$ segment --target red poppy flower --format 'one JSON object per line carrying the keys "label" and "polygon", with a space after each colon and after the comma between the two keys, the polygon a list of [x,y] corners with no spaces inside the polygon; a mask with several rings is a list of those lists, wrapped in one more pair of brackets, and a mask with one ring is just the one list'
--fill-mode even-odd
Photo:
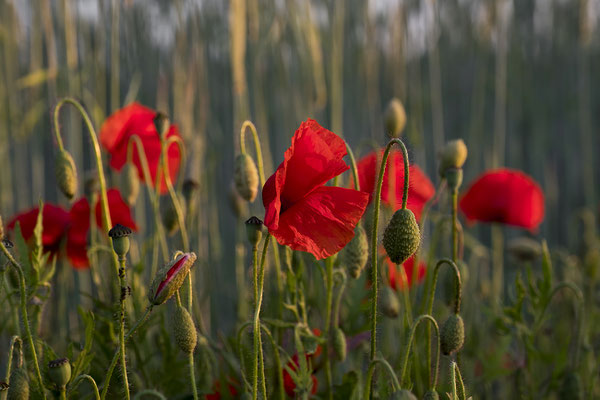
{"label": "red poppy flower", "polygon": [[485,172],[471,185],[460,201],[461,209],[469,221],[496,222],[521,227],[535,231],[544,218],[544,195],[538,184],[532,178],[520,171],[507,169],[498,169]]}
{"label": "red poppy flower", "polygon": [[327,181],[350,168],[342,159],[347,153],[344,141],[333,133],[319,125],[316,121],[309,119],[302,123],[292,139],[292,146],[285,152],[284,160],[273,175],[268,179],[263,189],[263,203],[265,207],[265,225],[280,244],[286,245],[295,250],[310,252],[318,259],[326,258],[342,249],[354,236],[354,228],[364,213],[368,200],[368,194],[351,189],[337,187],[325,186]]}
{"label": "red poppy flower", "polygon": [[[389,155],[386,165],[382,187],[382,202],[396,209],[401,209],[404,183],[404,166],[402,153],[394,150]],[[435,194],[435,189],[431,181],[419,167],[413,164],[409,166],[409,188],[407,206],[415,215],[416,219],[419,220],[425,203]],[[375,187],[379,166],[383,155],[383,151],[381,151],[378,158],[374,151],[359,160],[357,164],[358,174],[361,190],[370,194],[369,202],[371,202]],[[389,174],[392,166],[395,174],[395,189],[393,194],[389,189],[390,181]]]}
{"label": "red poppy flower", "polygon": [[[386,261],[388,266],[389,286],[395,290],[401,290],[412,286],[413,279],[412,279],[414,267],[414,256],[409,257],[402,265],[408,281],[408,287],[403,275],[396,264],[392,263],[390,259],[386,257]],[[416,283],[421,283],[425,277],[426,271],[426,266],[424,262],[420,262],[417,271]]]}
{"label": "red poppy flower", "polygon": [[[89,261],[87,255],[87,238],[90,227],[90,206],[87,199],[84,197],[74,203],[70,211],[70,218],[72,222],[67,234],[67,256],[74,268],[85,268],[89,266]],[[117,189],[108,189],[107,194],[112,225],[120,224],[128,227],[137,232],[137,226],[131,215],[131,212],[127,204],[125,203]],[[97,226],[101,229],[103,224],[102,213],[102,205],[99,199],[95,205],[95,218]]]}
{"label": "red poppy flower", "polygon": [[[47,203],[43,205],[42,220],[42,244],[45,252],[49,252],[54,255],[58,253],[61,241],[69,225],[70,221],[69,215],[62,207]],[[28,211],[18,214],[10,220],[7,226],[8,231],[13,230],[17,222],[19,222],[22,235],[26,241],[30,241],[33,236],[40,208],[36,207]]]}
{"label": "red poppy flower", "polygon": [[[295,397],[296,384],[294,380],[286,368],[283,368],[283,377],[284,389],[286,393],[289,397]],[[299,365],[298,358],[298,354],[294,354],[291,361],[286,364],[292,371],[297,371]],[[317,392],[318,382],[315,375],[311,375],[312,382],[311,393],[313,395]]]}
{"label": "red poppy flower", "polygon": [[[153,182],[145,182],[153,187],[156,179],[161,150],[160,138],[153,121],[156,114],[154,110],[134,102],[110,115],[102,126],[100,133],[100,141],[103,147],[107,149],[110,154],[110,166],[119,172],[127,161],[127,150],[129,141],[132,135],[137,135],[141,139],[148,161],[150,174]],[[170,176],[172,181],[176,180],[178,171],[180,166],[181,156],[177,143],[172,143],[167,152],[167,156]],[[144,182],[144,176],[141,162],[136,147],[133,146],[132,160],[138,171],[139,178]],[[171,125],[166,137],[180,136],[176,125]],[[161,183],[160,192],[164,194],[167,190],[164,175]]]}

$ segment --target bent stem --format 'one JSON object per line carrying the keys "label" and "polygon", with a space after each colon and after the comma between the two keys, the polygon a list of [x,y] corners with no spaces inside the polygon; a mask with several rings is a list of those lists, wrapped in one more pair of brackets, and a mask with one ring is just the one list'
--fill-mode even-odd
{"label": "bent stem", "polygon": [[367,374],[366,383],[364,389],[363,399],[369,399],[371,394],[372,380],[375,368],[379,364],[383,365],[388,373],[392,379],[392,386],[394,391],[397,391],[401,389],[400,383],[393,369],[389,363],[385,359],[381,358],[375,358],[370,362]]}
{"label": "bent stem", "polygon": [[449,265],[452,269],[455,275],[455,292],[454,313],[457,314],[460,312],[461,294],[462,286],[460,272],[456,264],[450,259],[445,258],[439,260],[436,265],[434,269],[434,273],[432,283],[429,294],[428,299],[427,314],[431,315],[432,313],[433,304],[436,286],[440,267],[445,264]]}
{"label": "bent stem", "polygon": [[25,334],[31,353],[33,361],[37,383],[38,383],[39,389],[43,399],[46,399],[46,395],[40,370],[35,346],[32,335],[27,312],[27,303],[25,281],[23,270],[19,263],[15,260],[6,247],[3,241],[0,240],[0,248],[6,257],[17,272],[19,277],[20,307],[22,322],[25,330]]}
{"label": "bent stem", "polygon": [[262,379],[263,391],[266,392],[264,378],[264,363],[262,357],[262,348],[260,326],[260,313],[262,302],[264,283],[264,270],[268,247],[270,242],[271,235],[267,234],[264,241],[260,265],[259,268],[256,245],[253,249],[253,265],[255,304],[255,308],[253,334],[253,339],[254,355],[253,359],[254,365],[254,370],[252,392],[253,400],[257,400],[258,390],[258,375],[260,372]]}
{"label": "bent stem", "polygon": [[89,382],[92,387],[94,394],[94,396],[96,400],[100,400],[101,399],[97,385],[95,381],[92,376],[85,374],[83,374],[78,376],[78,377],[74,379],[71,385],[74,386],[80,381],[86,379],[84,380],[90,381]]}
{"label": "bent stem", "polygon": [[420,323],[424,321],[428,321],[434,328],[436,332],[437,341],[437,345],[435,367],[433,380],[430,384],[431,389],[434,390],[437,384],[439,367],[440,355],[440,342],[439,327],[435,319],[430,315],[425,314],[418,317],[415,321],[412,326],[407,344],[404,355],[400,375],[400,384],[403,385],[404,383],[404,377],[406,373],[409,358],[415,333],[417,328]]}

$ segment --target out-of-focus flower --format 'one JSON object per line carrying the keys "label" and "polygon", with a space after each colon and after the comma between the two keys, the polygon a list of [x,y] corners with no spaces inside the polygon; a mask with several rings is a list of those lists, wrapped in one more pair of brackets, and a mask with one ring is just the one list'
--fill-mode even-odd
{"label": "out-of-focus flower", "polygon": [[[293,378],[285,367],[283,370],[283,375],[284,387],[286,394],[290,397],[294,398],[297,396],[295,391],[297,386]],[[287,363],[287,367],[296,372],[299,366],[298,354],[294,354],[291,361]],[[311,375],[312,382],[311,391],[312,396],[317,392],[318,382],[315,375]]]}
{"label": "out-of-focus flower", "polygon": [[[390,259],[386,257],[386,261],[388,266],[389,286],[395,290],[402,290],[408,287],[411,287],[413,282],[414,256],[412,256],[405,261],[401,266],[404,270],[408,282],[405,281],[404,276],[398,268],[397,265],[390,261]],[[417,275],[415,283],[420,284],[423,280],[426,273],[426,266],[424,262],[420,262],[417,271]]]}
{"label": "out-of-focus flower", "polygon": [[[144,148],[148,162],[152,182],[145,183],[154,187],[161,153],[161,138],[155,127],[154,120],[156,111],[134,102],[113,113],[103,124],[100,133],[100,141],[102,145],[110,154],[110,166],[119,172],[127,162],[127,149],[130,138],[134,135],[139,136]],[[171,180],[175,183],[180,165],[181,155],[177,143],[172,143],[166,152]],[[137,169],[140,180],[145,181],[141,162],[135,145],[133,149],[132,160]],[[168,138],[172,136],[180,137],[177,125],[171,125],[166,136]],[[168,189],[163,175],[160,188],[160,193],[165,193]]]}
{"label": "out-of-focus flower", "polygon": [[[223,395],[222,394],[221,384],[220,381],[215,381],[212,388],[212,393],[204,395],[206,400],[221,400]],[[227,386],[230,396],[225,398],[235,398],[239,394],[236,386],[233,381],[227,383]]]}
{"label": "out-of-focus flower", "polygon": [[329,257],[343,248],[354,237],[354,228],[364,213],[368,200],[368,193],[345,188],[325,186],[326,182],[350,168],[342,159],[347,154],[345,142],[335,134],[320,126],[316,121],[310,119],[302,123],[292,139],[292,145],[285,153],[284,160],[273,175],[268,179],[263,189],[263,203],[265,207],[265,225],[280,244],[289,246],[293,249],[311,253],[318,259]]}

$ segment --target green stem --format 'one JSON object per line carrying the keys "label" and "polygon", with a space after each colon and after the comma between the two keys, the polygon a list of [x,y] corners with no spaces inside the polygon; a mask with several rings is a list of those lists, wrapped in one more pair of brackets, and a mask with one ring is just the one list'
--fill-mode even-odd
{"label": "green stem", "polygon": [[[271,235],[268,234],[265,239],[259,268],[257,264],[257,257],[255,254],[253,272],[254,270],[255,296],[255,306],[253,338],[254,348],[254,369],[252,393],[253,395],[253,400],[257,400],[258,390],[258,377],[259,371],[263,377],[264,375],[264,362],[261,361],[259,366],[259,353],[262,353],[262,349],[260,329],[260,312],[262,303],[264,282],[264,270],[268,247],[270,242]],[[263,380],[263,386],[265,385],[264,378]]]}
{"label": "green stem", "polygon": [[340,310],[341,300],[344,293],[347,281],[347,276],[343,269],[338,269],[335,274],[340,277],[340,284],[339,282],[340,287],[337,294],[334,307],[333,323],[336,328],[338,327],[339,323]]}
{"label": "green stem", "polygon": [[428,298],[427,314],[431,315],[432,313],[433,304],[436,286],[440,267],[444,264],[449,265],[453,269],[455,276],[455,298],[454,313],[457,314],[460,312],[461,295],[462,287],[460,272],[456,264],[450,259],[445,258],[438,261],[434,269],[433,279]]}
{"label": "green stem", "polygon": [[400,383],[393,369],[389,363],[385,359],[381,358],[375,358],[370,362],[368,370],[366,379],[366,383],[364,387],[363,399],[369,399],[371,394],[372,380],[375,368],[378,364],[382,364],[385,368],[392,379],[392,385],[395,392],[401,389]]}
{"label": "green stem", "polygon": [[17,272],[19,276],[20,302],[20,306],[22,321],[25,330],[25,334],[31,353],[33,361],[37,383],[38,383],[39,389],[43,399],[46,399],[46,395],[40,370],[36,350],[31,331],[27,311],[27,301],[26,294],[25,279],[22,267],[20,265],[13,257],[5,246],[3,241],[0,240],[0,247],[3,253],[13,266]]}
{"label": "green stem", "polygon": [[456,380],[456,363],[453,361],[451,361],[450,368],[451,383],[452,391],[452,400],[458,400]]}
{"label": "green stem", "polygon": [[153,389],[147,389],[139,392],[134,396],[134,400],[142,399],[145,396],[153,396],[159,399],[163,400],[167,400],[167,399],[164,395],[157,391]]}
{"label": "green stem", "polygon": [[194,400],[199,400],[198,393],[195,378],[194,356],[194,355],[193,351],[189,353],[188,357],[190,372],[190,378],[192,386],[193,396]]}
{"label": "green stem", "polygon": [[124,256],[119,259],[120,264],[119,273],[120,287],[121,291],[119,303],[120,303],[119,328],[120,356],[123,385],[126,400],[130,399],[129,386],[127,373],[126,360],[125,333],[125,299],[127,295],[127,286],[125,277],[126,265],[126,258]]}
{"label": "green stem", "polygon": [[400,382],[402,386],[404,383],[404,377],[406,373],[408,362],[409,357],[416,330],[419,324],[424,321],[428,321],[434,328],[438,339],[437,344],[436,357],[434,375],[433,382],[431,382],[431,389],[434,390],[437,384],[440,356],[440,344],[439,327],[435,319],[430,315],[420,315],[414,322],[412,326],[407,344],[405,349],[400,376]]}
{"label": "green stem", "polygon": [[351,148],[346,141],[346,147],[348,155],[349,155],[352,174],[353,178],[354,186],[356,190],[360,191],[360,182],[359,182],[357,166],[354,154]]}
{"label": "green stem", "polygon": [[493,298],[497,305],[501,304],[504,284],[503,257],[503,244],[504,240],[502,227],[498,224],[492,224],[491,228],[492,244],[492,250],[493,254],[492,259],[493,264],[492,268],[492,292]]}
{"label": "green stem", "polygon": [[326,314],[325,329],[323,334],[327,344],[324,345],[324,364],[326,380],[326,397],[331,400],[333,395],[332,390],[332,382],[331,363],[329,355],[330,329],[332,317],[333,297],[333,257],[329,257],[325,260],[326,270]]}
{"label": "green stem", "polygon": [[456,398],[459,400],[466,400],[466,393],[464,384],[460,371],[458,364],[459,363],[453,362],[452,363],[453,369],[455,373],[454,376],[454,386],[456,389]]}
{"label": "green stem", "polygon": [[456,264],[458,256],[458,246],[457,223],[457,219],[458,197],[458,189],[453,189],[451,193],[452,201],[452,225],[451,229],[452,235],[452,259]]}
{"label": "green stem", "polygon": [[59,399],[61,400],[65,400],[67,399],[66,394],[66,387],[64,386],[60,388],[60,392]]}
{"label": "green stem", "polygon": [[[17,367],[20,368],[23,362],[23,346],[22,341],[20,337],[15,335],[11,339],[7,361],[6,372],[4,382],[8,384],[10,383],[10,377],[12,369],[12,363],[14,347],[18,342],[19,350],[19,362],[17,363]],[[0,399],[5,400],[9,391],[2,391],[0,394]]]}
{"label": "green stem", "polygon": [[75,378],[71,385],[75,386],[79,381],[84,379],[89,381],[94,393],[94,396],[96,400],[100,400],[101,399],[97,385],[95,381],[91,376],[86,374],[82,374]]}

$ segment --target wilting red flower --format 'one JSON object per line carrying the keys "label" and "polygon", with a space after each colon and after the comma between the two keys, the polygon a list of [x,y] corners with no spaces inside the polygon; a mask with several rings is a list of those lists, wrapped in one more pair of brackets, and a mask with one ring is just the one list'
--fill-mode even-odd
{"label": "wilting red flower", "polygon": [[[153,182],[146,182],[149,186],[154,186],[161,152],[161,141],[153,121],[156,114],[154,110],[134,102],[117,111],[107,118],[100,131],[100,143],[107,149],[111,156],[110,161],[110,166],[119,172],[127,161],[127,150],[129,141],[132,135],[137,135],[141,139],[148,161],[150,174]],[[179,148],[176,143],[172,143],[167,152],[167,158],[171,180],[175,182],[180,165],[181,157]],[[142,165],[136,147],[133,146],[132,160],[138,171],[139,178],[144,181]],[[177,125],[171,125],[166,137],[179,136]],[[160,192],[164,194],[167,190],[164,174],[161,183]]]}
{"label": "wilting red flower", "polygon": [[[295,397],[296,384],[294,380],[286,368],[284,368],[283,371],[284,390],[289,397]],[[294,354],[291,361],[286,364],[292,371],[297,371],[298,367],[299,367],[298,354]],[[318,382],[315,375],[311,375],[312,383],[311,394],[315,394],[317,390]],[[307,358],[308,361],[308,355]]]}
{"label": "wilting red flower", "polygon": [[[402,204],[404,181],[404,166],[402,153],[398,151],[392,151],[389,155],[386,165],[382,187],[382,202],[396,209],[401,208]],[[409,188],[407,206],[415,215],[416,219],[419,220],[425,203],[435,194],[435,189],[431,181],[419,167],[413,164],[409,166]],[[375,186],[380,163],[383,156],[383,151],[381,151],[378,156],[374,151],[359,160],[357,164],[358,174],[361,190],[370,194],[369,202],[371,202],[375,190]],[[389,173],[393,167],[395,178],[395,189],[393,194],[390,190],[390,180]]]}
{"label": "wilting red flower", "polygon": [[268,179],[263,189],[263,203],[265,207],[265,225],[280,244],[286,245],[295,250],[310,252],[318,259],[326,258],[342,249],[354,237],[354,228],[364,213],[368,200],[368,194],[345,188],[325,186],[327,181],[350,168],[342,159],[347,153],[344,141],[333,133],[322,127],[314,120],[310,119],[302,123],[292,139],[292,146],[285,152],[284,160],[273,175]]}
{"label": "wilting red flower", "polygon": [[[404,262],[401,267],[403,268],[406,275],[406,279],[408,280],[408,287],[403,275],[395,264],[387,257],[386,260],[388,266],[389,286],[395,290],[401,290],[412,286],[414,265],[414,256],[412,256]],[[419,262],[417,273],[416,283],[421,283],[425,277],[426,271],[426,266],[424,262]]]}
{"label": "wilting red flower", "polygon": [[[54,255],[58,253],[62,239],[69,225],[70,221],[69,215],[64,209],[59,206],[54,205],[50,203],[43,204],[42,221],[42,244],[45,252],[49,252]],[[17,215],[10,220],[7,226],[8,231],[13,230],[17,222],[19,222],[22,235],[26,241],[30,241],[33,236],[40,208],[36,207],[35,208]]]}
{"label": "wilting red flower", "polygon": [[[90,206],[87,199],[83,197],[72,205],[70,212],[71,225],[69,228],[67,236],[67,255],[72,265],[76,268],[85,268],[89,266],[89,261],[87,255],[87,238],[90,227]],[[108,189],[107,194],[112,225],[120,224],[128,227],[137,232],[137,226],[131,215],[131,212],[127,204],[125,203],[117,189]],[[97,196],[98,200],[95,206],[95,218],[97,226],[101,229],[103,224],[102,213],[102,206],[100,196]]]}
{"label": "wilting red flower", "polygon": [[469,221],[496,222],[521,227],[531,230],[536,230],[544,217],[544,195],[538,184],[532,178],[520,171],[508,169],[498,169],[485,172],[471,185],[460,201],[461,209]]}

